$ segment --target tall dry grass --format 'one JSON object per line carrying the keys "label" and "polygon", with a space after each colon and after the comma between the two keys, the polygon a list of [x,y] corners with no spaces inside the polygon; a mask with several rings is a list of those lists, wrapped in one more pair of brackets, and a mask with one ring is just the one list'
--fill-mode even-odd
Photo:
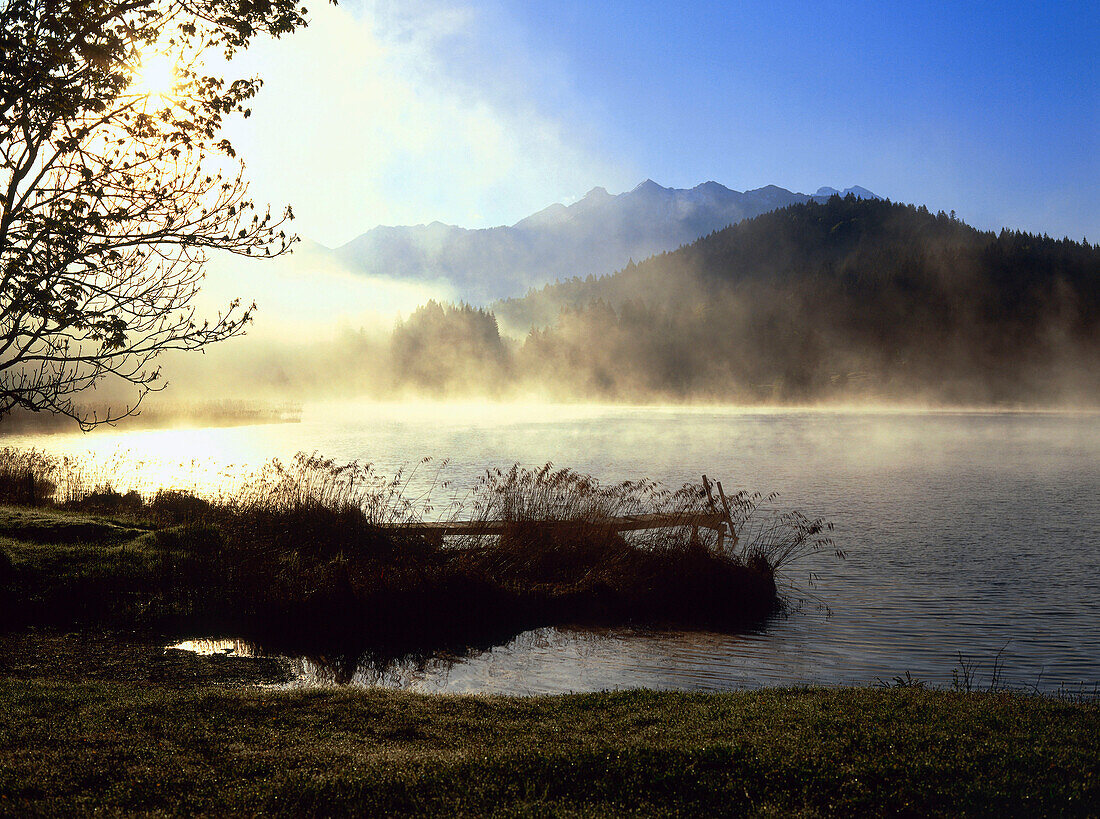
{"label": "tall dry grass", "polygon": [[[457,537],[456,544],[468,551],[482,569],[501,577],[524,578],[543,583],[580,582],[593,579],[594,575],[613,576],[640,550],[656,552],[703,545],[700,540],[692,541],[691,519],[705,512],[699,487],[685,486],[674,492],[649,479],[604,485],[590,476],[548,464],[535,470],[516,467],[489,470],[478,480],[468,500],[456,510],[458,515],[470,514],[475,522],[504,521],[504,533],[493,542],[479,537]],[[671,526],[624,533],[616,531],[615,520],[653,513],[667,515]]]}
{"label": "tall dry grass", "polygon": [[[844,555],[829,535],[834,525],[823,518],[810,518],[798,511],[780,511],[773,508],[778,496],[740,491],[723,499],[722,507],[713,502],[703,484],[686,484],[674,490],[652,480],[627,481],[604,486],[592,476],[548,465],[530,470],[516,465],[507,470],[491,469],[478,480],[468,504],[476,520],[512,523],[497,550],[513,554],[518,559],[547,546],[567,547],[566,540],[578,543],[605,539],[656,552],[702,547],[718,555],[775,573],[808,556],[825,551],[843,559]],[[668,523],[663,527],[616,534],[612,523],[617,519],[650,514],[662,515]],[[696,525],[699,518],[718,515],[726,520],[725,535],[720,537],[718,531]]]}
{"label": "tall dry grass", "polygon": [[36,450],[20,450],[4,446],[0,451],[0,502],[19,505],[36,506],[42,505],[54,499],[56,494],[57,485],[54,479],[58,470],[57,459]]}
{"label": "tall dry grass", "polygon": [[[489,470],[477,483],[468,502],[478,521],[505,521],[504,532],[494,541],[483,538],[456,538],[468,564],[511,587],[553,589],[556,594],[572,595],[579,607],[597,619],[626,620],[639,623],[725,627],[748,622],[775,608],[775,574],[812,554],[828,550],[843,558],[830,537],[831,523],[795,512],[778,512],[770,507],[777,497],[739,491],[716,505],[703,484],[686,484],[674,490],[650,480],[602,484],[593,477],[548,464],[538,469]],[[616,521],[654,513],[664,519],[661,528],[617,532]],[[725,534],[698,524],[702,518],[724,518]]]}
{"label": "tall dry grass", "polygon": [[292,553],[331,558],[340,555],[350,559],[398,557],[402,550],[420,553],[423,544],[403,526],[421,520],[426,511],[423,499],[409,495],[410,471],[400,469],[394,476],[382,476],[372,465],[355,462],[341,464],[314,454],[299,453],[288,466],[274,459],[233,494],[214,499],[210,514],[239,541],[283,555]]}
{"label": "tall dry grass", "polygon": [[[112,487],[129,482],[118,472],[136,467],[118,454],[100,466],[78,458],[7,447],[0,449],[0,502],[29,505],[57,505],[101,511],[146,514],[170,524],[238,520],[242,531],[273,538],[271,547],[301,549],[311,545],[328,554],[361,550],[367,540],[389,532],[393,543],[410,539],[401,531],[434,515],[432,491],[449,487],[440,477],[446,461],[437,465],[428,490],[412,495],[409,488],[419,469],[432,468],[428,458],[391,476],[381,475],[371,463],[340,463],[316,454],[298,453],[288,465],[273,459],[232,493],[206,498],[182,490],[160,489],[148,500],[131,491],[121,495]],[[688,483],[674,490],[648,479],[603,485],[595,477],[547,464],[534,470],[518,466],[488,470],[465,497],[450,497],[443,518],[509,522],[508,533],[495,544],[470,535],[452,538],[450,546],[475,551],[494,551],[502,563],[531,559],[547,549],[605,541],[611,556],[625,544],[656,551],[701,545],[717,551],[718,532],[691,525],[696,517],[724,511],[712,504],[702,486]],[[845,557],[829,535],[834,528],[828,520],[773,508],[778,496],[740,491],[728,497],[729,524],[724,546],[727,556],[777,572],[821,550]],[[618,535],[609,523],[617,518],[657,513],[672,520],[674,525]]]}
{"label": "tall dry grass", "polygon": [[731,512],[732,530],[738,539],[740,560],[750,565],[765,566],[774,574],[780,573],[795,563],[817,553],[827,552],[840,559],[846,558],[845,552],[837,546],[830,534],[834,529],[833,523],[822,517],[811,518],[799,511],[782,511],[774,508],[778,495],[739,491],[728,499]]}
{"label": "tall dry grass", "polygon": [[98,464],[88,459],[65,455],[56,455],[33,449],[27,450],[4,446],[0,451],[0,502],[34,506],[56,505],[67,506],[94,505],[98,498],[106,504],[118,504],[118,499],[111,496],[128,497],[127,504],[136,508],[142,505],[137,493],[121,495],[115,491],[114,486],[128,483],[126,471],[140,468],[140,464],[127,464],[122,455],[117,453],[104,463]]}

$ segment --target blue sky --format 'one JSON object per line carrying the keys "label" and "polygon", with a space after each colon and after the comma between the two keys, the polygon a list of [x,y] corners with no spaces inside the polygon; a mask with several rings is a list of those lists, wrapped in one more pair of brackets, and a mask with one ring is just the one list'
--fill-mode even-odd
{"label": "blue sky", "polygon": [[602,107],[606,138],[662,184],[690,185],[711,177],[737,188],[772,183],[806,190],[817,183],[841,186],[858,183],[898,198],[954,208],[985,225],[1004,222],[1040,230],[1098,235],[1100,220],[1100,5],[1096,3],[726,2],[602,2],[527,0],[506,5],[537,42],[562,55],[576,79],[578,94]]}
{"label": "blue sky", "polygon": [[[686,187],[711,179],[740,190],[770,184],[811,192],[819,186],[862,185],[890,198],[951,210],[980,228],[1014,227],[1061,236],[1100,239],[1100,3],[862,3],[582,2],[578,0],[492,0],[462,3],[445,0],[349,0],[336,9],[315,9],[314,39],[299,34],[266,55],[269,79],[251,139],[262,192],[304,204],[306,231],[333,245],[379,223],[449,222],[471,227],[510,223],[554,201],[571,201],[598,184],[618,193],[649,177],[666,186]],[[291,155],[302,161],[298,181],[284,170]],[[302,84],[303,62],[315,73],[312,88]],[[324,202],[316,193],[318,177],[326,180]]]}

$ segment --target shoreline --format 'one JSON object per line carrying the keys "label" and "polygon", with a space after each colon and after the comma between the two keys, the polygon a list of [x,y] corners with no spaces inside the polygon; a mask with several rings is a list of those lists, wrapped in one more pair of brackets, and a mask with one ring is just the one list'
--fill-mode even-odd
{"label": "shoreline", "polygon": [[530,697],[413,694],[389,689],[286,691],[95,680],[14,679],[0,673],[0,814],[147,813],[312,815],[669,814],[711,815],[1015,814],[1095,816],[1100,797],[1096,752],[1100,738],[1100,704],[1010,693],[962,693],[918,688],[777,689],[701,694],[639,690]]}

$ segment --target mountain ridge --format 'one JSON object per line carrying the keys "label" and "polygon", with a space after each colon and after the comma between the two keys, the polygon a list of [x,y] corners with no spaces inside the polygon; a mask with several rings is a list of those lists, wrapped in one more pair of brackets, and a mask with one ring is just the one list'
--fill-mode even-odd
{"label": "mountain ridge", "polygon": [[[796,193],[774,185],[738,192],[711,180],[689,188],[665,188],[648,178],[630,190],[614,195],[598,185],[572,204],[555,203],[509,225],[474,230],[437,222],[412,226],[379,226],[330,251],[346,268],[359,273],[418,281],[447,283],[459,299],[480,304],[520,295],[532,287],[575,276],[604,275],[619,269],[631,259],[641,259],[686,244],[706,234],[751,217],[792,204],[829,199],[835,189],[821,189],[815,194]],[[856,186],[835,194],[869,198],[880,198],[863,187]]]}

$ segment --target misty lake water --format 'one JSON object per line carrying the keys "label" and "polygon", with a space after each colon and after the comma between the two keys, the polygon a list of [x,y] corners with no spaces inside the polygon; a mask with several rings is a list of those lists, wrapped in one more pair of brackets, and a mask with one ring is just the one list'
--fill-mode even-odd
{"label": "misty lake water", "polygon": [[[591,473],[604,482],[650,477],[677,486],[707,473],[730,487],[780,493],[774,506],[831,518],[845,561],[822,553],[793,566],[781,587],[791,601],[806,600],[751,634],[539,629],[486,652],[378,671],[362,668],[352,683],[396,685],[427,691],[533,693],[643,687],[707,690],[794,684],[871,684],[907,673],[931,684],[948,685],[961,661],[974,664],[984,685],[999,662],[1003,683],[1049,691],[1068,686],[1093,690],[1100,679],[1100,417],[1094,414],[777,411],[569,406],[332,405],[306,408],[300,424],[186,430],[98,432],[90,435],[7,436],[0,443],[80,456],[120,477],[118,490],[172,485],[207,492],[230,489],[241,474],[273,457],[288,459],[299,451],[372,462],[385,474],[425,456],[449,460],[441,475],[461,491],[489,467],[552,463]],[[436,481],[436,464],[419,467],[412,481],[413,494]],[[325,682],[326,673],[299,659],[300,683]]]}

